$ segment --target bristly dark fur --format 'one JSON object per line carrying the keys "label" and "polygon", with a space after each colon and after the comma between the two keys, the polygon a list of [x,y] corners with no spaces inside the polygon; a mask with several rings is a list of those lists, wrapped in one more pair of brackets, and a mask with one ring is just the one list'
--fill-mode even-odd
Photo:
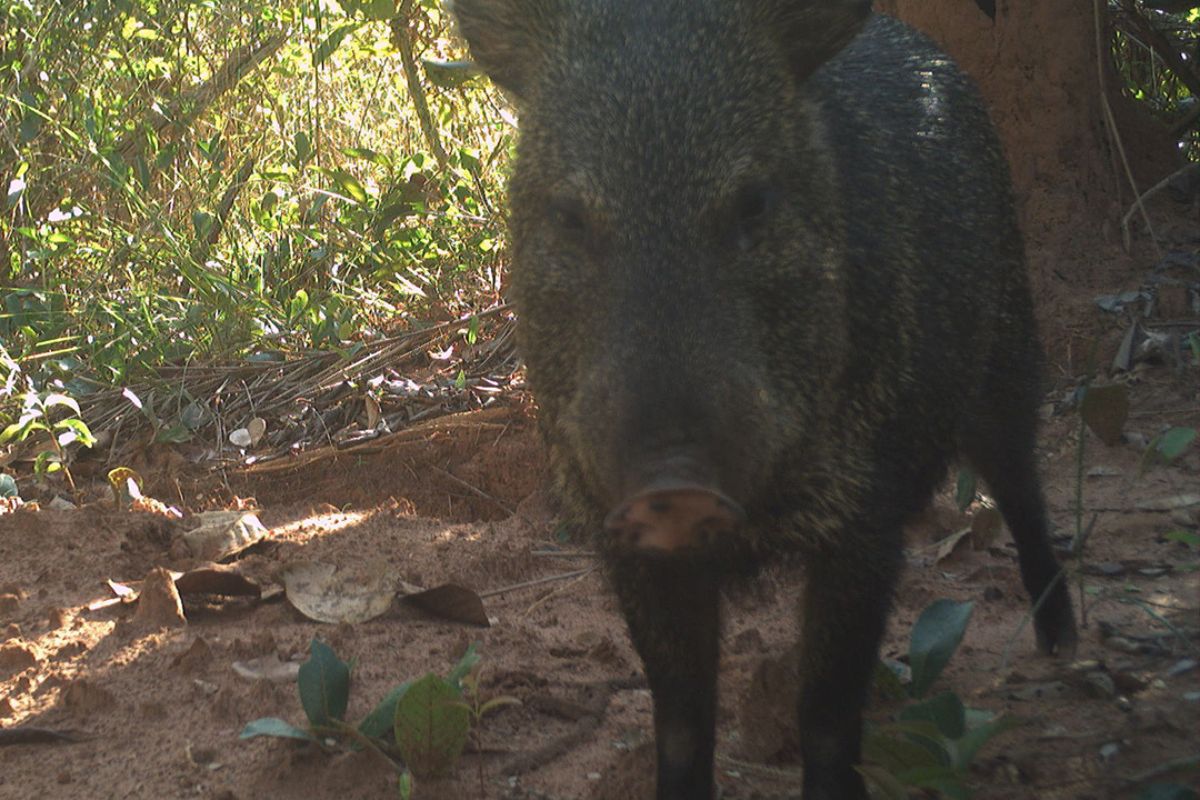
{"label": "bristly dark fur", "polygon": [[[513,298],[520,313],[519,340],[536,396],[560,494],[573,518],[599,532],[605,513],[620,503],[631,466],[672,447],[700,453],[722,491],[744,507],[748,523],[699,558],[649,557],[599,543],[655,696],[659,798],[711,797],[720,590],[733,570],[796,552],[807,562],[801,719],[806,798],[864,798],[859,773],[861,709],[901,561],[901,525],[926,504],[953,457],[964,457],[987,480],[1018,543],[1025,586],[1036,598],[1057,576],[1033,459],[1040,351],[1006,166],[985,111],[968,79],[926,39],[895,20],[870,14],[865,0],[456,0],[456,13],[475,58],[518,103],[522,133],[510,189]],[[1036,617],[1039,644],[1046,651],[1071,648],[1075,635],[1069,596],[1060,581]]]}

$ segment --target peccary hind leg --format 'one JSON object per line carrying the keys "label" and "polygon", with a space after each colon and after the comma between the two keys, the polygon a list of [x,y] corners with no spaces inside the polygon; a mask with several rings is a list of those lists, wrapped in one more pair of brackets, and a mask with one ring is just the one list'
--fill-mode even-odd
{"label": "peccary hind leg", "polygon": [[720,578],[715,569],[687,559],[628,556],[609,566],[612,582],[626,618],[635,647],[640,654],[654,701],[654,722],[658,761],[657,800],[707,800],[713,796],[713,765],[719,638],[719,610]]}
{"label": "peccary hind leg", "polygon": [[1004,428],[992,427],[977,435],[967,445],[968,458],[990,489],[1017,545],[1019,563],[1023,584],[1035,604],[1048,591],[1034,618],[1038,649],[1047,654],[1071,655],[1076,648],[1077,635],[1067,581],[1060,574],[1060,567],[1051,548],[1044,502],[1037,476],[1034,458],[1034,428],[1032,412],[1025,420],[1010,420]]}
{"label": "peccary hind leg", "polygon": [[812,800],[864,800],[867,796],[862,778],[855,769],[861,757],[862,712],[900,568],[899,526],[893,531],[883,532],[876,547],[868,557],[845,554],[808,561],[804,602],[799,722],[804,771],[804,799]]}

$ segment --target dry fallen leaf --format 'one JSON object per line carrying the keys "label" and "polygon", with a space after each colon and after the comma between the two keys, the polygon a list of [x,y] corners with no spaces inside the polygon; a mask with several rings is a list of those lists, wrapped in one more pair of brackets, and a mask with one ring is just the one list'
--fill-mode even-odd
{"label": "dry fallen leaf", "polygon": [[978,510],[971,520],[970,533],[972,548],[976,550],[985,550],[994,543],[1002,528],[1002,517],[998,509],[989,507],[983,507]]}
{"label": "dry fallen leaf", "polygon": [[389,576],[386,564],[381,562],[354,569],[318,562],[294,562],[284,570],[284,582],[287,598],[294,607],[310,619],[332,623],[361,623],[378,616],[389,608],[395,594],[395,579]]}
{"label": "dry fallen leaf", "polygon": [[1080,406],[1079,412],[1087,426],[1108,446],[1115,446],[1121,442],[1123,427],[1129,412],[1129,396],[1128,387],[1123,384],[1114,384],[1106,386],[1092,386],[1088,387]]}
{"label": "dry fallen leaf", "polygon": [[448,620],[486,627],[490,625],[482,600],[477,593],[465,587],[454,584],[444,584],[430,589],[406,595],[402,599],[426,612]]}
{"label": "dry fallen leaf", "polygon": [[242,677],[251,680],[263,680],[276,683],[294,683],[298,678],[301,662],[281,661],[277,653],[270,655],[247,660],[233,662],[232,667],[235,672]]}
{"label": "dry fallen leaf", "polygon": [[953,533],[938,542],[934,563],[938,563],[950,556],[967,535],[971,533],[971,528],[967,527]]}
{"label": "dry fallen leaf", "polygon": [[218,561],[252,546],[267,536],[269,532],[253,512],[242,511],[211,511],[196,515],[199,526],[183,534],[180,538],[191,556],[208,561]]}

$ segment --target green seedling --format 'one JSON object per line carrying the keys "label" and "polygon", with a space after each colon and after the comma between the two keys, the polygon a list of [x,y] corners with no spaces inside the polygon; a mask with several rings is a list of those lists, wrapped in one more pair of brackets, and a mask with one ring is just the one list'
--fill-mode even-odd
{"label": "green seedling", "polygon": [[958,800],[972,796],[966,783],[970,764],[984,744],[1000,733],[1019,724],[1014,718],[980,710],[966,708],[954,692],[944,692],[927,698],[928,693],[960,644],[973,609],[973,604],[940,599],[924,610],[912,631],[909,656],[913,679],[907,688],[902,687],[891,671],[885,668],[878,673],[892,676],[883,687],[885,694],[906,696],[909,701],[891,722],[869,728],[864,739],[864,763],[859,769],[864,778],[886,798],[898,800],[923,792]]}
{"label": "green seedling", "polygon": [[307,718],[307,726],[300,727],[278,718],[259,718],[246,725],[239,738],[270,736],[310,741],[327,748],[368,749],[385,760],[398,774],[398,791],[402,798],[411,796],[413,779],[450,773],[465,745],[472,730],[490,710],[519,701],[504,696],[481,702],[474,670],[481,659],[471,644],[445,678],[433,672],[394,687],[356,727],[345,719],[350,689],[352,665],[339,659],[330,647],[314,638],[310,647],[310,658],[299,669],[298,687],[301,704]]}
{"label": "green seedling", "polygon": [[[71,396],[58,392],[41,393],[30,391],[24,394],[22,412],[17,421],[6,426],[0,434],[0,444],[25,442],[40,433],[47,434],[45,447],[36,456],[34,467],[39,480],[51,474],[61,471],[72,493],[76,494],[76,487],[68,465],[69,459],[66,448],[74,443],[90,448],[96,441],[87,424],[81,419],[79,405]],[[55,409],[66,409],[70,414],[53,413]]]}

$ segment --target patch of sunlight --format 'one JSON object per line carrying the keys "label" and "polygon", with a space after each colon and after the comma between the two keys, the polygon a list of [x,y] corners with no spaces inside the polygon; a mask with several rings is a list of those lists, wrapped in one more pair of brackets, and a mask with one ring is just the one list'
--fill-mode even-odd
{"label": "patch of sunlight", "polygon": [[97,669],[97,664],[89,662],[87,656],[98,643],[113,632],[118,624],[115,620],[90,620],[85,617],[86,612],[71,614],[82,609],[62,610],[59,621],[63,624],[37,636],[23,634],[20,638],[22,648],[36,661],[30,664],[35,670],[24,669],[8,680],[0,682],[0,697],[6,697],[10,711],[5,717],[5,727],[18,725],[31,716],[42,713],[58,703],[60,692],[49,690],[68,687],[75,679],[89,675]]}
{"label": "patch of sunlight", "polygon": [[374,512],[348,512],[339,511],[311,516],[289,523],[272,527],[271,539],[291,534],[299,536],[309,537],[337,532],[360,524]]}

